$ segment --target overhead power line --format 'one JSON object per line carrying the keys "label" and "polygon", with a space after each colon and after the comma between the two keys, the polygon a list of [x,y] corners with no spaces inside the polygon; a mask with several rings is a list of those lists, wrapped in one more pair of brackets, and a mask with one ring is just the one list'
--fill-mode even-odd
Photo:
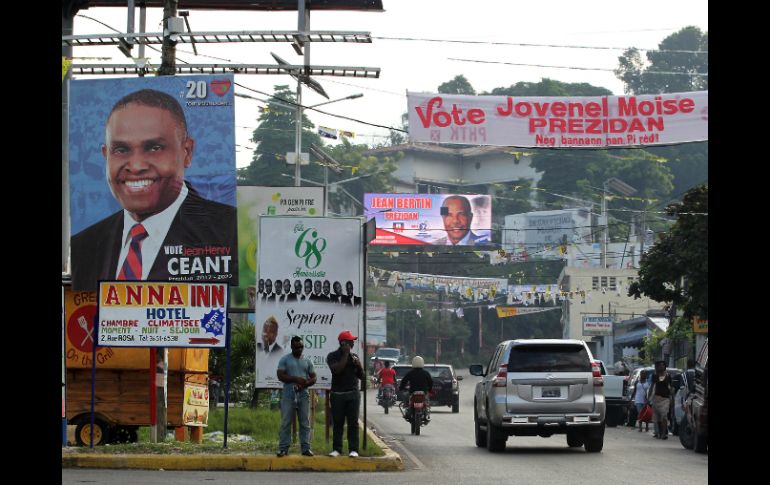
{"label": "overhead power line", "polygon": [[399,37],[372,36],[371,39],[386,40],[413,41],[448,43],[494,45],[529,47],[563,48],[572,49],[605,50],[619,50],[624,51],[633,48],[642,51],[648,52],[671,53],[708,54],[708,51],[692,50],[675,50],[653,49],[630,47],[592,46],[553,44],[522,43],[489,41],[480,41],[464,40]]}
{"label": "overhead power line", "polygon": [[[560,69],[599,71],[613,72],[617,69],[599,68],[588,67],[566,66],[545,65],[535,64],[517,63],[501,61],[491,61],[471,59],[455,58],[446,58],[449,60],[478,63],[491,64],[497,64],[518,66],[547,68]],[[678,75],[707,77],[709,73],[672,72],[664,71],[654,71],[644,70],[645,74]]]}

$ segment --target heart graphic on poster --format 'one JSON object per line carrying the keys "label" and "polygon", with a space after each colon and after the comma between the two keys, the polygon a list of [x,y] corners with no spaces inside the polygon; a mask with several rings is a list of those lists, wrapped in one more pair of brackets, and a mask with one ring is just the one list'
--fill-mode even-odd
{"label": "heart graphic on poster", "polygon": [[221,97],[226,94],[229,90],[231,86],[230,80],[212,80],[211,83],[211,88],[215,94]]}

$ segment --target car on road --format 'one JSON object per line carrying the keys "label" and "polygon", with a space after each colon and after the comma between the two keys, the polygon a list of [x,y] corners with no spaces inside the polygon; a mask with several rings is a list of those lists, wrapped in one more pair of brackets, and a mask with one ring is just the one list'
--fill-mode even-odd
{"label": "car on road", "polygon": [[606,423],[607,427],[613,427],[626,422],[629,405],[632,402],[628,393],[628,383],[629,377],[622,375],[610,375],[607,371],[603,361],[599,360],[595,360],[599,365],[604,382],[604,393],[607,410]]}
{"label": "car on road", "polygon": [[674,395],[673,404],[672,434],[678,435],[681,421],[685,414],[684,406],[687,398],[691,392],[694,392],[695,386],[695,369],[689,369],[679,375],[672,377],[673,386],[676,390]]}
{"label": "car on road", "polygon": [[586,452],[599,452],[603,449],[606,409],[601,371],[585,342],[579,340],[531,339],[503,341],[497,346],[484,372],[482,364],[470,365],[470,374],[483,377],[476,385],[474,396],[474,421],[476,445],[492,452],[504,451],[508,436],[534,436],[549,437],[555,434],[566,434],[568,447],[585,446]]}
{"label": "car on road", "polygon": [[[452,366],[448,364],[425,364],[424,368],[431,376],[433,380],[433,390],[429,393],[431,406],[447,406],[451,407],[453,413],[459,413],[459,381],[464,378],[461,376],[457,376]],[[396,373],[396,388],[400,386],[401,380],[413,367],[406,365],[394,365],[394,369]],[[397,396],[397,401],[403,401],[406,396],[406,392],[400,392]]]}

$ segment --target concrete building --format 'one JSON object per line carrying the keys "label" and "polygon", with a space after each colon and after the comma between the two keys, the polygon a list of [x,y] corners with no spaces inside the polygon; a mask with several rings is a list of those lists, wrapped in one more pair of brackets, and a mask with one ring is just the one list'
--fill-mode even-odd
{"label": "concrete building", "polygon": [[561,272],[557,282],[563,292],[573,292],[573,297],[565,299],[562,303],[562,338],[585,340],[596,358],[610,364],[620,359],[621,355],[615,355],[613,338],[614,328],[607,331],[605,335],[585,335],[584,330],[583,317],[611,316],[614,323],[639,316],[645,316],[649,310],[660,310],[664,305],[644,297],[637,299],[627,296],[629,285],[639,277],[637,269],[589,268],[564,267]]}
{"label": "concrete building", "polygon": [[398,169],[393,173],[396,193],[454,193],[458,187],[526,180],[531,181],[532,187],[536,187],[543,174],[532,167],[530,156],[508,147],[486,146],[477,146],[466,148],[452,148],[433,144],[411,143],[368,150],[365,154],[377,156],[384,155],[392,155],[398,152],[404,152],[404,157],[397,161]]}

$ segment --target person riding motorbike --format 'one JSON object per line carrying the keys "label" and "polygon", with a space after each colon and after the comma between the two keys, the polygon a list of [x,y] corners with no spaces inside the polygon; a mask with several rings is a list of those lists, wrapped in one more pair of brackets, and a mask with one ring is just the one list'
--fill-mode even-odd
{"label": "person riding motorbike", "polygon": [[391,364],[390,361],[384,361],[384,367],[378,373],[379,387],[378,396],[378,400],[382,394],[383,387],[387,385],[395,386],[396,381],[395,380],[395,370],[390,367]]}
{"label": "person riding motorbike", "polygon": [[[433,381],[429,373],[424,368],[424,362],[423,358],[419,356],[415,356],[412,361],[412,369],[403,377],[399,386],[399,391],[404,391],[408,384],[410,397],[415,391],[423,391],[426,395],[426,404],[429,402],[427,397],[433,386]],[[409,402],[408,398],[405,402]]]}

